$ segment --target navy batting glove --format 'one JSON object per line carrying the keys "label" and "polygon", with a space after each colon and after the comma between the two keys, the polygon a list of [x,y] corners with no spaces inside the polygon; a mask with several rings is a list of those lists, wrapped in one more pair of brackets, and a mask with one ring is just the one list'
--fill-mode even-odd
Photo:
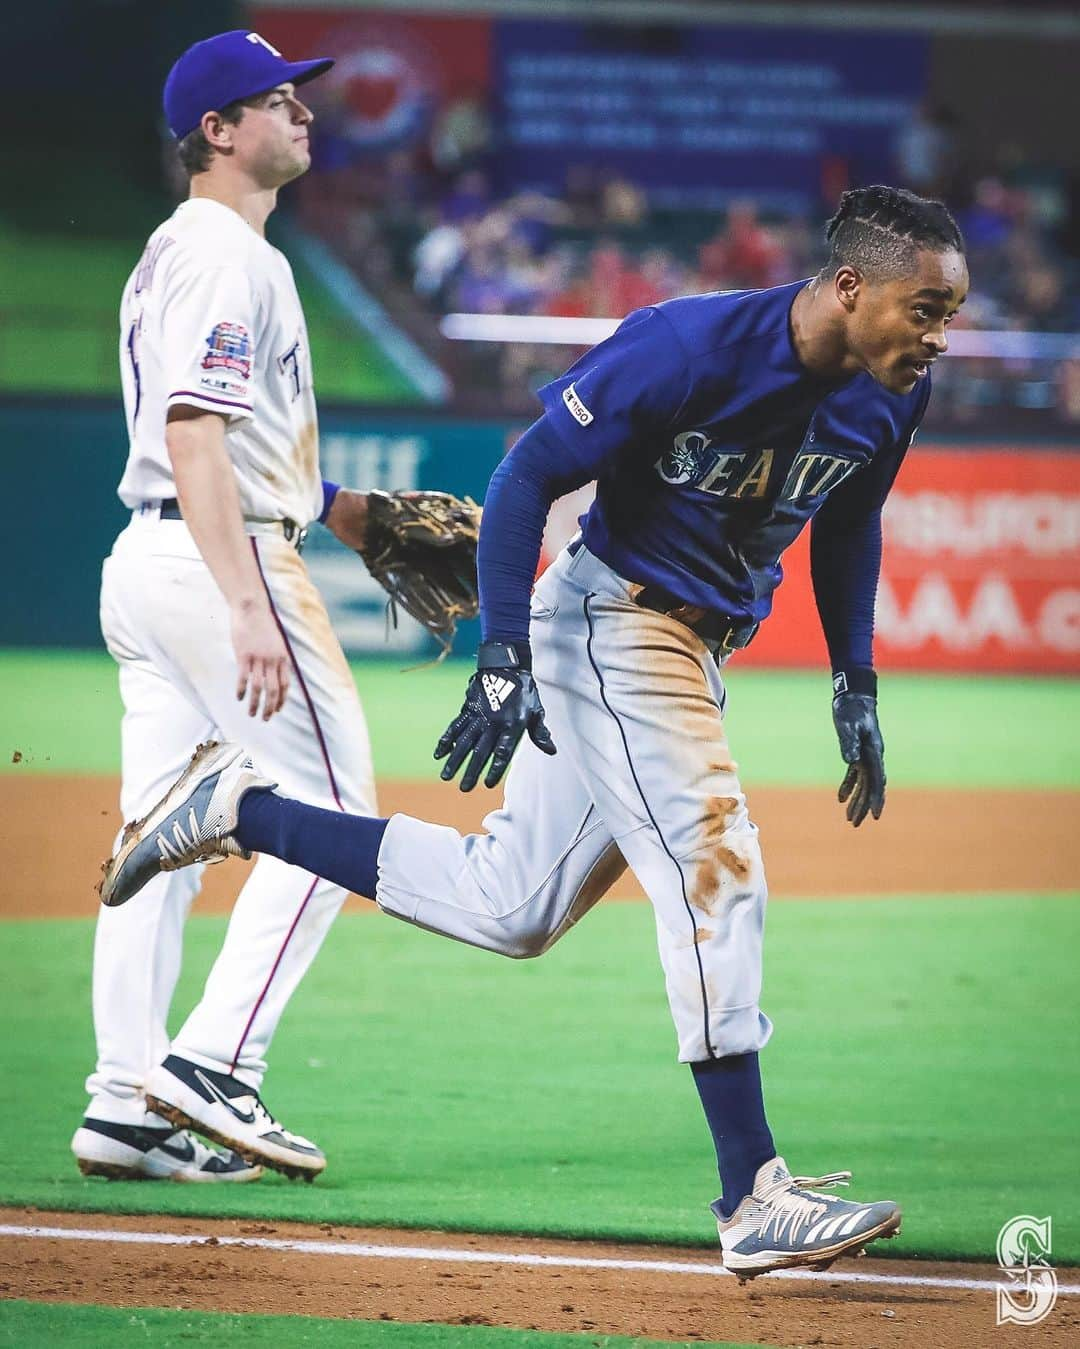
{"label": "navy batting glove", "polygon": [[484,782],[490,789],[498,784],[523,734],[527,731],[535,746],[551,756],[557,751],[544,721],[544,711],[530,668],[530,656],[526,645],[489,642],[480,645],[476,672],[470,679],[461,711],[442,736],[433,752],[436,759],[448,758],[440,774],[443,781],[453,779],[467,757],[472,756],[459,784],[462,791],[472,791],[490,758]]}
{"label": "navy batting glove", "polygon": [[848,673],[838,671],[834,676],[835,695],[831,706],[842,757],[849,766],[838,792],[838,801],[847,803],[846,818],[857,828],[869,813],[879,819],[884,806],[886,779],[884,765],[884,746],[877,715],[876,678],[872,671],[859,670]]}

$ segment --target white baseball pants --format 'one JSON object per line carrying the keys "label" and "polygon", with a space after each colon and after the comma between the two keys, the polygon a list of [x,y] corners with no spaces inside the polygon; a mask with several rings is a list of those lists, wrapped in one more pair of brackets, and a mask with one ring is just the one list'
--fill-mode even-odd
{"label": "white baseball pants", "polygon": [[[102,568],[101,623],[107,646],[118,663],[123,702],[121,811],[126,821],[147,813],[179,774],[199,741],[222,737],[246,744],[263,773],[279,782],[283,792],[327,807],[374,815],[377,810],[367,729],[356,688],[323,603],[299,555],[276,526],[249,526],[252,547],[292,657],[292,679],[285,706],[268,722],[248,717],[235,692],[237,677],[226,604],[184,523],[135,514]],[[171,1044],[165,1024],[180,968],[184,922],[199,885],[199,867],[159,875],[147,885],[136,903],[100,911],[94,949],[93,1006],[98,1062],[86,1085],[92,1099],[88,1114],[123,1124],[143,1120],[142,1084],[146,1071],[172,1052],[236,1076],[257,1089],[266,1067],[265,1053],[284,1009],[346,897],[346,890],[270,857],[260,857],[237,898],[224,943],[198,1003]]]}
{"label": "white baseball pants", "polygon": [[582,547],[573,556],[564,551],[540,580],[533,598],[531,628],[534,671],[558,754],[550,758],[523,741],[508,771],[503,808],[485,819],[486,834],[467,836],[399,814],[391,819],[380,849],[377,901],[383,910],[416,925],[519,959],[540,954],[591,908],[628,864],[651,899],[680,1059],[687,1062],[757,1050],[767,1042],[772,1026],[758,1007],[766,888],[756,828],[751,822],[724,734],[724,686],[711,651],[687,626],[634,604],[635,588]]}

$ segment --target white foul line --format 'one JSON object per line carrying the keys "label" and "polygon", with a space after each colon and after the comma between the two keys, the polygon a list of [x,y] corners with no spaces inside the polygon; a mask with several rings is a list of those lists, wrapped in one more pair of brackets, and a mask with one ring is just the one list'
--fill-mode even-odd
{"label": "white foul line", "polygon": [[[402,1259],[448,1263],[510,1265],[535,1267],[599,1269],[732,1277],[718,1262],[708,1263],[563,1256],[440,1248],[376,1245],[359,1243],[179,1234],[11,1225],[0,1225],[0,1236],[168,1246],[233,1247],[359,1258]],[[901,1287],[993,1291],[998,1285],[994,1280],[925,1276],[789,1270],[776,1272],[772,1277],[830,1284],[871,1284]],[[1080,1295],[1080,1285],[1058,1285],[1058,1294]]]}

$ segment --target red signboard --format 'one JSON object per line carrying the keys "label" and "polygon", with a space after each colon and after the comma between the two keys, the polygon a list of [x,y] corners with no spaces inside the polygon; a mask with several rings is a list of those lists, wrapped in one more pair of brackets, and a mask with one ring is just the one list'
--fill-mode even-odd
{"label": "red signboard", "polygon": [[[879,669],[1080,673],[1080,454],[1063,450],[1019,451],[977,447],[950,449],[924,445],[911,450],[886,506],[884,564],[877,605],[875,656]],[[826,667],[828,662],[809,577],[809,530],[784,555],[785,580],[776,594],[774,609],[749,649],[738,654],[739,665]],[[578,499],[573,510],[555,510],[545,550],[546,557],[574,530],[574,517],[588,504]]]}
{"label": "red signboard", "polygon": [[886,506],[884,575],[878,598],[877,649],[880,666],[1075,672],[1080,670],[1080,454],[969,448],[943,451],[913,451]]}
{"label": "red signboard", "polygon": [[325,9],[262,8],[256,4],[250,14],[259,32],[291,60],[330,55],[337,62],[329,74],[305,88],[304,98],[317,112],[318,147],[332,165],[339,165],[358,155],[382,155],[395,150],[410,150],[427,145],[434,121],[449,107],[486,96],[490,85],[491,20],[482,17],[358,12],[355,8]]}

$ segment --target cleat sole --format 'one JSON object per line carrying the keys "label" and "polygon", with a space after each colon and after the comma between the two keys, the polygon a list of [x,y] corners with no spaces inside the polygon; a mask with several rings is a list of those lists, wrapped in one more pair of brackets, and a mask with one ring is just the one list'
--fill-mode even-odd
{"label": "cleat sole", "polygon": [[86,1177],[103,1177],[112,1181],[143,1181],[153,1179],[140,1170],[113,1163],[95,1161],[84,1158],[77,1158],[77,1165],[82,1175]]}
{"label": "cleat sole", "polygon": [[326,1165],[317,1170],[286,1162],[256,1149],[250,1144],[205,1125],[182,1110],[148,1093],[146,1100],[148,1109],[166,1119],[178,1129],[189,1129],[207,1139],[232,1150],[251,1166],[263,1165],[293,1180],[301,1178],[311,1183]]}
{"label": "cleat sole", "polygon": [[733,1267],[727,1263],[727,1258],[723,1257],[724,1266],[738,1277],[740,1285],[764,1274],[791,1268],[806,1268],[818,1272],[826,1270],[839,1259],[866,1255],[865,1247],[871,1240],[890,1239],[900,1234],[902,1215],[897,1213],[874,1229],[823,1251],[799,1253],[768,1259],[758,1267]]}

